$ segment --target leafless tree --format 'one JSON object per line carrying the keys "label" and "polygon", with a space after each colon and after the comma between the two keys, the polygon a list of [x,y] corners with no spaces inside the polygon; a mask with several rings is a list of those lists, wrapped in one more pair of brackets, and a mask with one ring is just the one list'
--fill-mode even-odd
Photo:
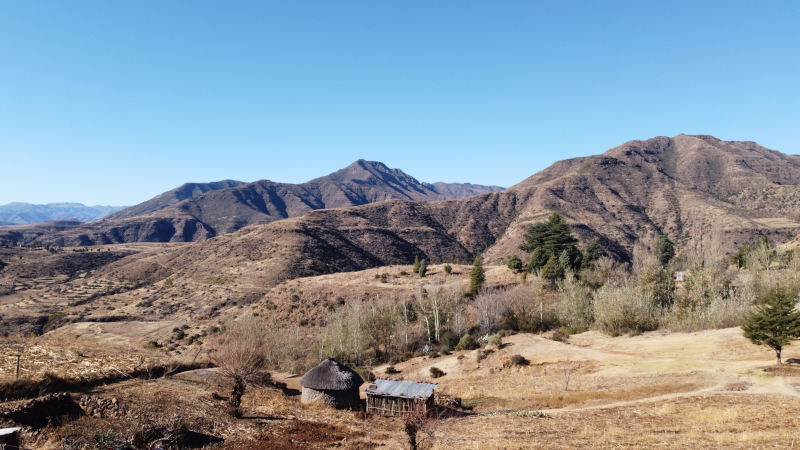
{"label": "leafless tree", "polygon": [[219,344],[212,357],[222,375],[232,380],[233,386],[229,402],[232,414],[237,418],[241,417],[241,399],[247,386],[251,383],[263,381],[269,377],[267,370],[268,366],[268,354],[266,350],[272,342],[270,330],[265,324],[249,316],[230,323],[227,327],[227,331],[220,339]]}
{"label": "leafless tree", "polygon": [[432,440],[439,422],[439,413],[438,408],[431,411],[427,411],[421,407],[416,409],[406,417],[403,423],[409,447],[412,450],[417,450],[422,443],[429,440]]}
{"label": "leafless tree", "polygon": [[574,373],[580,368],[578,364],[569,363],[561,368],[564,391],[568,391],[570,382]]}
{"label": "leafless tree", "polygon": [[487,289],[480,292],[473,302],[473,306],[476,310],[482,332],[489,333],[499,322],[506,307],[499,301],[497,290],[491,289]]}

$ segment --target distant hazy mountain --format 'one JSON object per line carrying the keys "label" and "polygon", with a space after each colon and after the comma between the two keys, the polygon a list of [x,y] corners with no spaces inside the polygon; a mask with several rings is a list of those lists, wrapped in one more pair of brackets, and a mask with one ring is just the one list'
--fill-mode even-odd
{"label": "distant hazy mountain", "polygon": [[[391,199],[436,201],[463,198],[485,193],[500,191],[502,187],[454,183],[424,183],[398,169],[392,169],[379,162],[359,160],[344,168],[326,176],[300,184],[278,183],[266,179],[250,183],[228,180],[211,183],[192,183],[183,185],[145,202],[117,212],[96,223],[81,225],[66,230],[26,230],[23,241],[28,241],[34,237],[40,241],[61,245],[86,245],[128,242],[179,242],[198,241],[237,230],[245,226],[266,223],[281,219],[300,216],[314,210],[357,206]],[[0,233],[0,242],[20,241],[20,229],[13,235]]]}
{"label": "distant hazy mountain", "polygon": [[222,180],[222,181],[203,183],[186,183],[176,188],[161,194],[140,204],[123,209],[106,217],[109,220],[126,218],[145,215],[168,207],[187,199],[196,197],[211,191],[229,188],[244,184],[243,182],[234,180]]}
{"label": "distant hazy mountain", "polygon": [[115,206],[86,206],[80,203],[62,203],[34,204],[17,202],[4,205],[0,205],[0,225],[23,225],[55,220],[76,219],[83,222],[93,221],[124,208]]}

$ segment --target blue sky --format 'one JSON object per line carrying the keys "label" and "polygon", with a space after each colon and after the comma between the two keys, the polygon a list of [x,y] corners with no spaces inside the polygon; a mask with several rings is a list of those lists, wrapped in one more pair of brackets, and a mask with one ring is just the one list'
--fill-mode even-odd
{"label": "blue sky", "polygon": [[788,153],[800,154],[800,2],[505,1],[501,2],[445,1],[318,1],[54,1],[0,0],[0,203],[74,201],[90,204],[134,204],[187,181],[230,179],[300,182],[334,171],[359,158],[382,161],[425,181],[462,181],[509,186],[561,159],[598,153],[632,139],[697,132],[731,140],[751,140]]}

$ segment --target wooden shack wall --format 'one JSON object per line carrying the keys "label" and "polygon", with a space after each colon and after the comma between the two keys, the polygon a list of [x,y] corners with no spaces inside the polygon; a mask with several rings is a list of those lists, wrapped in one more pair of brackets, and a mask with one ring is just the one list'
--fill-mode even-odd
{"label": "wooden shack wall", "polygon": [[367,413],[376,413],[388,416],[405,415],[410,414],[420,408],[423,413],[427,413],[428,409],[432,406],[433,396],[422,399],[412,399],[397,397],[380,396],[367,394]]}

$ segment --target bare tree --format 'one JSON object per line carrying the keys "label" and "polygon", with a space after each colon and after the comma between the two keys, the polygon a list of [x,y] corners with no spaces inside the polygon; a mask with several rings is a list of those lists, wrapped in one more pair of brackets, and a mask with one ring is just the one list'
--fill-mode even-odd
{"label": "bare tree", "polygon": [[473,303],[473,306],[476,310],[482,332],[489,333],[499,322],[506,307],[499,301],[497,290],[491,289],[485,289],[478,294]]}
{"label": "bare tree", "polygon": [[432,411],[426,411],[424,408],[418,407],[406,417],[403,423],[407,439],[408,445],[411,450],[417,450],[423,442],[433,439],[438,424],[439,414],[438,407]]}
{"label": "bare tree", "polygon": [[570,382],[574,373],[579,369],[579,365],[570,363],[569,363],[561,368],[563,384],[564,386],[564,391],[568,391]]}
{"label": "bare tree", "polygon": [[241,399],[248,385],[268,379],[269,375],[266,371],[268,366],[268,354],[266,350],[272,341],[270,331],[262,322],[255,320],[251,315],[233,322],[227,325],[227,332],[221,337],[218,347],[212,357],[222,375],[231,379],[233,386],[229,402],[232,415],[241,418]]}

